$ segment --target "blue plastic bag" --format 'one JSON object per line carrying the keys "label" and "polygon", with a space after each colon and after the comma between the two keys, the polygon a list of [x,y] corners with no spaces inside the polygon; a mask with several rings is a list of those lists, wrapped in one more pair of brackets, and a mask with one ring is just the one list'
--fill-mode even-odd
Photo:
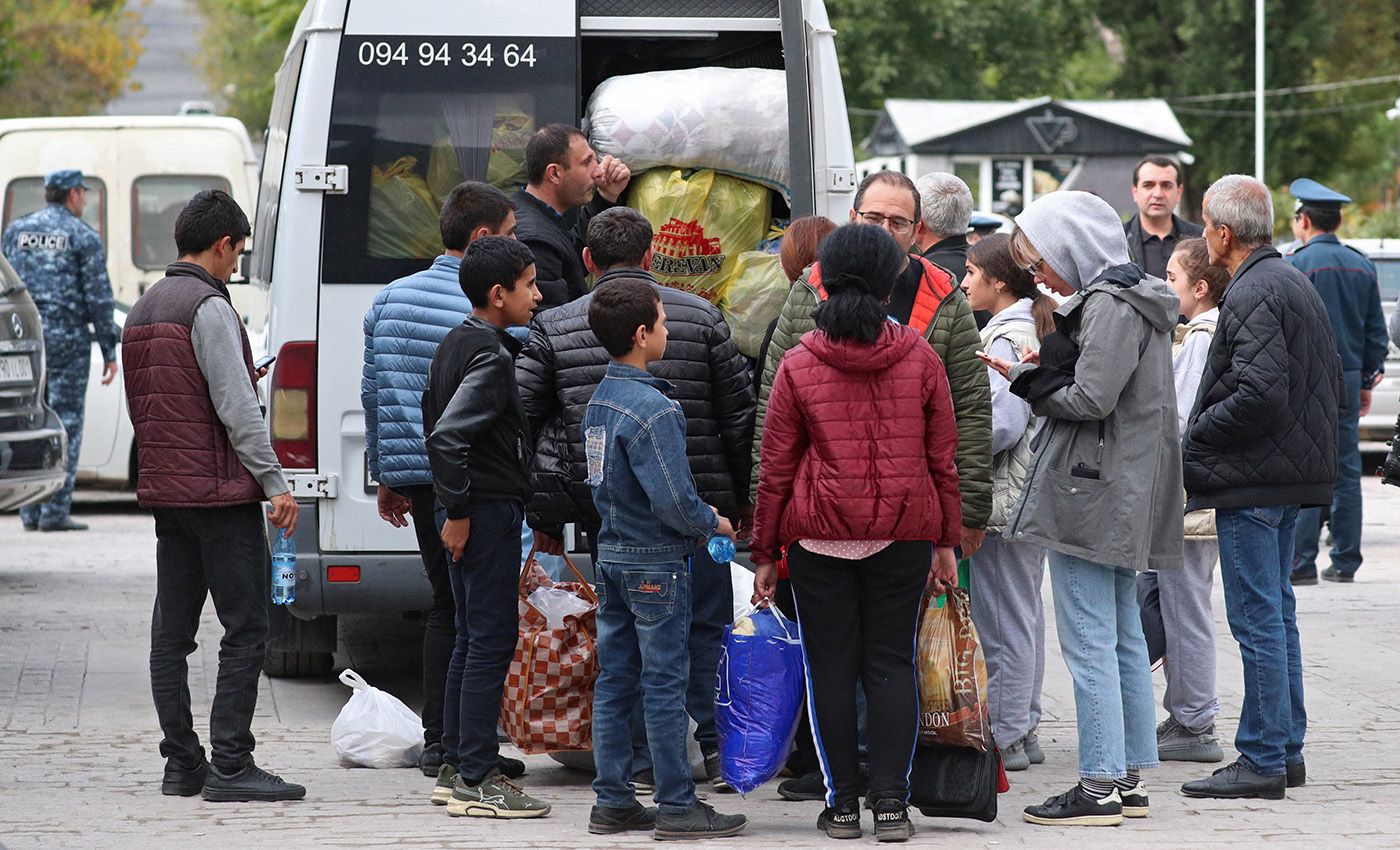
{"label": "blue plastic bag", "polygon": [[[775,777],[785,764],[797,727],[805,689],[803,653],[798,624],[786,618],[773,606],[752,611],[725,628],[723,650],[717,673],[716,714],[721,772],[724,781],[741,794],[746,794]],[[752,623],[753,634],[736,634],[736,626],[742,632],[745,619]]]}

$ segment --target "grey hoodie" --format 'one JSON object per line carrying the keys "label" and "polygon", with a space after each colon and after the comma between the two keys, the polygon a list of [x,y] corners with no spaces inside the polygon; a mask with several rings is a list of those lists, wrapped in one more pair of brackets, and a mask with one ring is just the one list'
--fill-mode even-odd
{"label": "grey hoodie", "polygon": [[[1067,191],[1037,200],[1016,222],[1029,215],[1032,229],[1026,235],[1055,271],[1080,290],[1056,310],[1057,325],[1080,347],[1073,382],[1033,401],[1033,413],[1043,418],[1021,501],[1013,508],[1005,534],[1016,542],[1031,542],[1097,563],[1140,570],[1182,566],[1182,471],[1170,339],[1179,311],[1179,300],[1165,283],[1128,264],[1123,230],[1111,208],[1095,197]],[[1016,366],[1013,378],[1036,366]]]}

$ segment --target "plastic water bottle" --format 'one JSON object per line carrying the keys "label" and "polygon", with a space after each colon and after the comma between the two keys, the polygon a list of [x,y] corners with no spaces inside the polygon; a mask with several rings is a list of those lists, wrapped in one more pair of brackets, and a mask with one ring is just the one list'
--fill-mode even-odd
{"label": "plastic water bottle", "polygon": [[735,555],[735,543],[731,538],[720,534],[714,534],[707,542],[707,549],[711,558],[718,564],[722,565],[730,563]]}
{"label": "plastic water bottle", "polygon": [[297,558],[295,546],[287,536],[285,530],[279,530],[272,552],[271,585],[271,596],[273,604],[288,605],[295,601],[296,595],[296,566]]}

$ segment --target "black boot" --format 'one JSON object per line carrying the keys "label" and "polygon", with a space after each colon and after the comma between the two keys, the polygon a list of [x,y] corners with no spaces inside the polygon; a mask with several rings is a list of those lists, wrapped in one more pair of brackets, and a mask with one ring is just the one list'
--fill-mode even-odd
{"label": "black boot", "polygon": [[1214,772],[1209,778],[1187,782],[1182,787],[1182,793],[1189,797],[1230,799],[1255,798],[1278,800],[1285,798],[1286,775],[1266,776],[1257,773],[1238,760]]}
{"label": "black boot", "polygon": [[209,770],[208,762],[202,760],[196,768],[188,768],[178,763],[173,759],[167,759],[161,789],[162,795],[187,797],[198,795],[203,790]]}
{"label": "black boot", "polygon": [[588,831],[593,834],[614,834],[627,831],[655,829],[658,813],[657,807],[646,807],[638,804],[631,808],[616,808],[597,806],[592,807],[589,820]]}
{"label": "black boot", "polygon": [[740,815],[722,815],[703,802],[697,801],[690,810],[682,814],[658,813],[653,837],[658,840],[687,840],[728,837],[740,834],[747,825],[747,817]]}
{"label": "black boot", "polygon": [[242,769],[227,773],[215,765],[211,765],[202,792],[203,799],[212,802],[278,801],[303,799],[307,790],[302,786],[287,782],[280,777],[265,771],[249,761]]}

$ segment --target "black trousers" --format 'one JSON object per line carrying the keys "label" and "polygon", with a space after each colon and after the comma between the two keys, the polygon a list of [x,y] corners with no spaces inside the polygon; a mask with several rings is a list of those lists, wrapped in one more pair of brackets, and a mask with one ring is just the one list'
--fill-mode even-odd
{"label": "black trousers", "polygon": [[909,772],[918,729],[918,701],[915,658],[917,624],[923,588],[931,566],[932,544],[926,541],[900,541],[861,561],[814,555],[799,544],[789,547],[788,560],[808,665],[809,703],[818,754],[828,791],[827,804],[831,806],[857,801],[860,792],[856,684],[859,679],[867,698],[869,773],[868,800],[907,800]]}
{"label": "black trousers", "polygon": [[[819,765],[805,699],[793,745],[786,764],[787,768],[798,777],[819,771]],[[791,578],[784,579],[780,578],[777,583],[773,602],[785,616],[794,621],[798,618]]]}
{"label": "black trousers", "polygon": [[152,619],[150,665],[152,694],[163,735],[160,754],[186,767],[194,767],[205,759],[192,719],[187,657],[198,648],[195,638],[206,598],[211,596],[224,633],[220,643],[217,682],[210,718],[211,761],[224,770],[239,770],[251,760],[255,743],[251,728],[268,635],[270,595],[270,559],[259,504],[217,508],[154,508],[156,536],[156,597]]}
{"label": "black trousers", "polygon": [[421,558],[432,592],[430,607],[427,612],[422,649],[423,683],[423,703],[422,716],[425,746],[442,748],[444,699],[448,670],[455,644],[455,606],[445,550],[441,541],[434,514],[434,494],[431,486],[406,487],[399,491],[411,500],[411,515]]}

